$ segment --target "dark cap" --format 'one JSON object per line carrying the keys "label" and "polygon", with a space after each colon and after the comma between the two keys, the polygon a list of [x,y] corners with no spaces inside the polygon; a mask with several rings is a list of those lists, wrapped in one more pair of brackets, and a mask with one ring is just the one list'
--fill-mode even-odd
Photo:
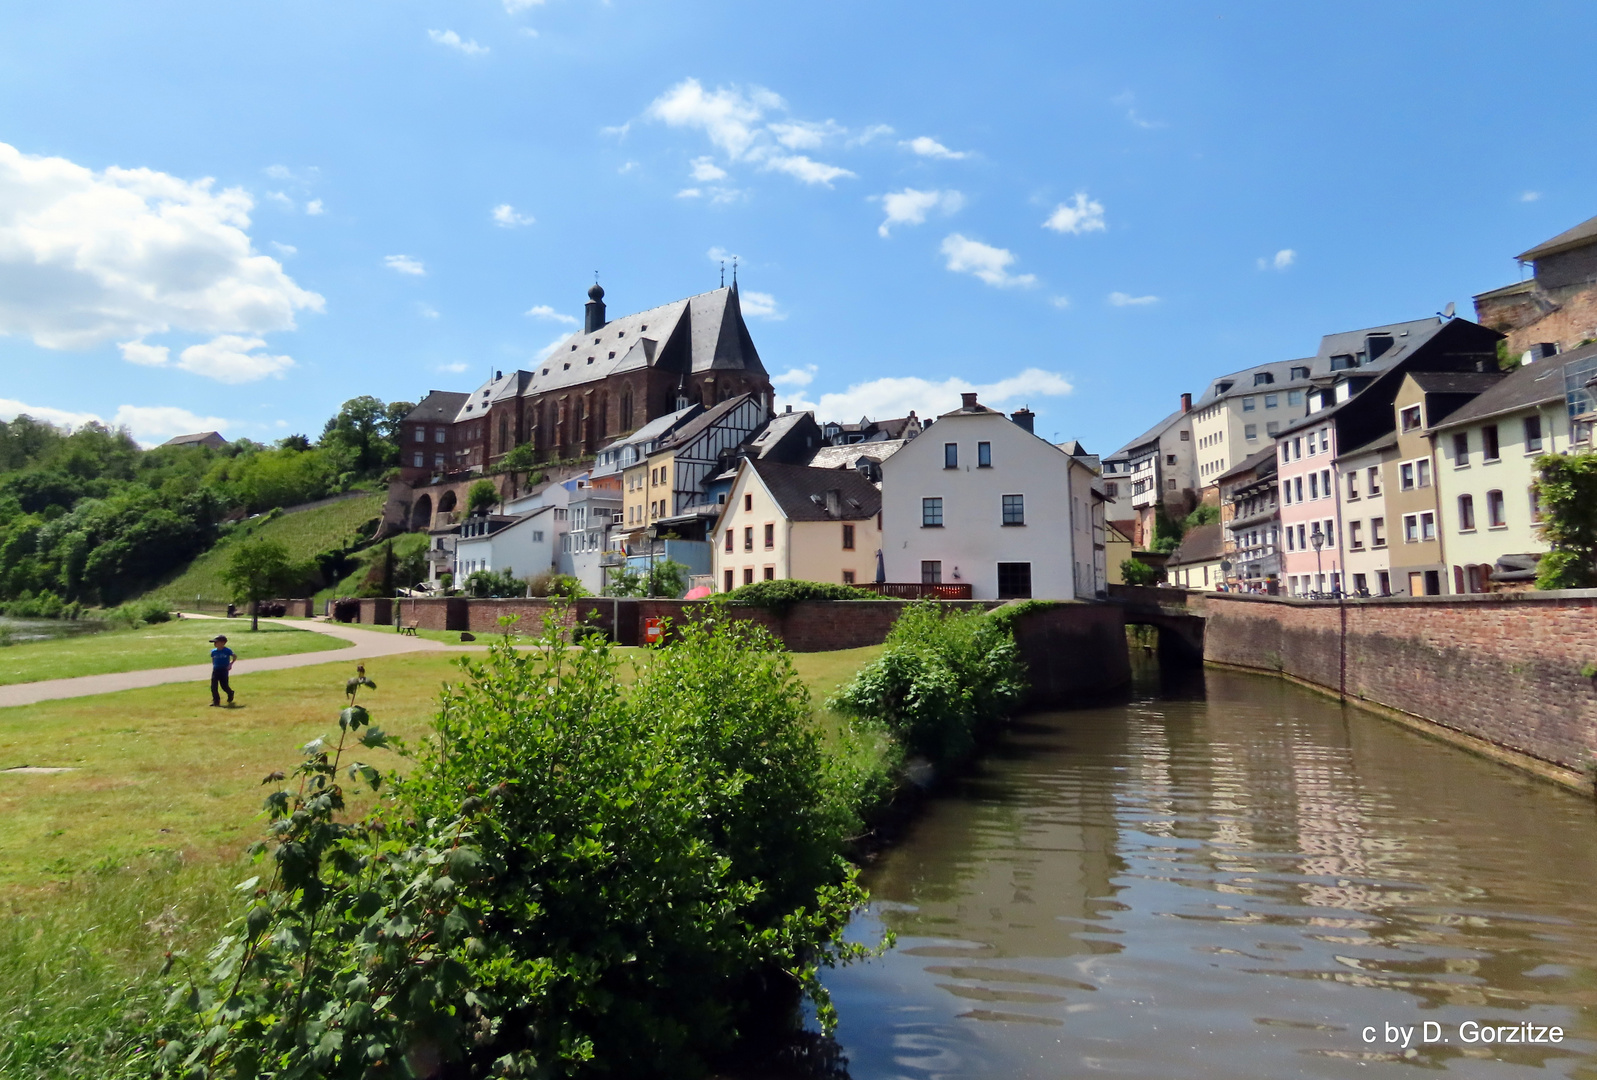
{"label": "dark cap", "polygon": [[213,644],[219,642],[224,643],[229,639],[224,635],[220,635],[210,640]]}

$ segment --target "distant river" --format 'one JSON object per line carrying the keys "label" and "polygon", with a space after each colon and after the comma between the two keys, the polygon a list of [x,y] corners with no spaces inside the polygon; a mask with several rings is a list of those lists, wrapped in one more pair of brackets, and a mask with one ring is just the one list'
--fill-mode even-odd
{"label": "distant river", "polygon": [[[891,926],[900,938],[886,958],[828,974],[852,1079],[1124,1077],[1152,1078],[1419,1077],[1439,1071],[1463,1077],[1597,1077],[1597,816],[1592,802],[1272,678],[1208,671],[1181,688],[1159,687],[1156,671],[1144,671],[1129,705],[1028,716],[955,794],[938,800],[868,875],[875,903],[859,932]],[[1475,1025],[1545,1028],[1562,1027],[1563,1043],[1467,1044]]]}

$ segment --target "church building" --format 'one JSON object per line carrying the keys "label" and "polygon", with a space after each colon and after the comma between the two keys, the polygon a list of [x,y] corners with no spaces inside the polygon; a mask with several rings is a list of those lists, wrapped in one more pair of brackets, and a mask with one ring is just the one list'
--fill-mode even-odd
{"label": "church building", "polygon": [[492,466],[519,444],[530,444],[536,461],[570,460],[595,454],[601,447],[655,419],[698,403],[706,408],[748,393],[768,416],[772,408],[772,385],[744,322],[735,280],[733,285],[609,321],[601,286],[590,288],[583,329],[559,343],[535,369],[500,373],[470,394],[432,390],[404,420],[400,479],[411,484],[434,476],[477,471]]}

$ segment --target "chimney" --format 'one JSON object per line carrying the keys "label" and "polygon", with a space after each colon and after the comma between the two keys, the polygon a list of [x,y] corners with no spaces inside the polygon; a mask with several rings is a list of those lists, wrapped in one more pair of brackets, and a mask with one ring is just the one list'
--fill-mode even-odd
{"label": "chimney", "polygon": [[788,404],[785,408],[785,414],[792,414],[792,405]]}
{"label": "chimney", "polygon": [[973,410],[978,407],[977,400],[977,393],[973,392],[966,392],[961,394],[962,402],[962,408],[966,410]]}
{"label": "chimney", "polygon": [[1189,391],[1188,393],[1182,393],[1180,397],[1182,413],[1190,412],[1192,407],[1192,396]]}
{"label": "chimney", "polygon": [[841,516],[841,490],[837,488],[828,488],[825,493],[825,504],[828,515],[835,518]]}
{"label": "chimney", "polygon": [[502,370],[496,370],[495,375],[495,382],[503,378]]}
{"label": "chimney", "polygon": [[1034,413],[1026,407],[1011,414],[1011,418],[1014,423],[1029,433],[1034,433]]}
{"label": "chimney", "polygon": [[604,290],[597,282],[587,291],[590,299],[585,306],[585,319],[584,328],[586,333],[594,333],[606,325],[606,310],[603,302]]}

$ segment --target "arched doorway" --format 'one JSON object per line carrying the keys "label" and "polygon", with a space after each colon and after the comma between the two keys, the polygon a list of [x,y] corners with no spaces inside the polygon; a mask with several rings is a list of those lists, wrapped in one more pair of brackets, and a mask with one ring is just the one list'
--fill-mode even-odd
{"label": "arched doorway", "polygon": [[444,493],[440,498],[438,502],[438,514],[448,514],[453,512],[457,504],[456,493],[452,490]]}
{"label": "arched doorway", "polygon": [[413,529],[423,529],[430,528],[432,520],[432,501],[429,495],[423,494],[414,504],[411,520]]}

